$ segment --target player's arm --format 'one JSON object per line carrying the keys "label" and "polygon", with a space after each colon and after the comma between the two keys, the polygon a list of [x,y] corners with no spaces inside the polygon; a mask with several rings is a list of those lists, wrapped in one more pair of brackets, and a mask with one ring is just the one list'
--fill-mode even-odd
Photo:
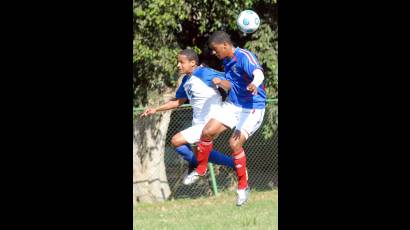
{"label": "player's arm", "polygon": [[231,87],[231,82],[228,80],[223,80],[219,78],[216,77],[212,79],[213,84],[214,84],[219,87],[223,88],[224,90],[229,91]]}
{"label": "player's arm", "polygon": [[251,92],[254,96],[255,95],[258,93],[258,88],[262,83],[264,79],[264,75],[261,69],[255,69],[252,74],[253,74],[254,79],[253,80],[247,87],[247,90]]}
{"label": "player's arm", "polygon": [[253,76],[252,82],[248,83],[247,90],[251,92],[253,95],[257,95],[258,91],[258,87],[263,83],[264,79],[263,69],[256,58],[253,54],[248,54],[250,55],[243,55],[238,63],[240,66],[248,76]]}
{"label": "player's arm", "polygon": [[157,112],[164,111],[176,108],[183,104],[187,101],[187,98],[176,98],[178,99],[174,99],[156,108],[148,108],[139,116],[142,117],[143,117],[154,114]]}

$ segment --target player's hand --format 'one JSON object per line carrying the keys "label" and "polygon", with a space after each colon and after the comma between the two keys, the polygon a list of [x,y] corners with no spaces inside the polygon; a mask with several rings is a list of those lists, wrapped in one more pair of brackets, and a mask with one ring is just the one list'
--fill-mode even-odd
{"label": "player's hand", "polygon": [[253,84],[252,83],[247,86],[247,90],[249,91],[254,95],[255,95],[259,92],[258,91],[257,87]]}
{"label": "player's hand", "polygon": [[213,78],[212,80],[213,84],[217,85],[218,87],[219,85],[219,84],[223,81],[219,78]]}
{"label": "player's hand", "polygon": [[154,114],[155,112],[156,114],[156,109],[152,108],[147,108],[140,116],[140,118],[150,115]]}

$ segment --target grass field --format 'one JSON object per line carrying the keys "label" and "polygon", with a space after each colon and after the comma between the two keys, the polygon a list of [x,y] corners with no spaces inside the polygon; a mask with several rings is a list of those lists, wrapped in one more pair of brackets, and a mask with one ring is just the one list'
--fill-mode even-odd
{"label": "grass field", "polygon": [[236,195],[234,192],[226,192],[222,193],[217,196],[194,199],[181,199],[150,204],[139,204],[134,207],[134,217],[133,230],[140,230],[180,229],[194,230],[224,229],[252,229],[277,230],[278,220],[278,190],[268,191],[256,191],[252,190],[250,199],[246,205],[242,207],[235,207]]}

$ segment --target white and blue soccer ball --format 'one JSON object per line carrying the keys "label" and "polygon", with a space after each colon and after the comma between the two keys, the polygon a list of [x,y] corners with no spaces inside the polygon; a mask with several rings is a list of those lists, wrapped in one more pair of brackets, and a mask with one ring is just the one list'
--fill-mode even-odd
{"label": "white and blue soccer ball", "polygon": [[248,34],[251,33],[255,32],[259,27],[260,23],[260,19],[256,12],[255,12],[251,10],[243,10],[238,16],[237,21],[237,25],[239,29],[243,32]]}

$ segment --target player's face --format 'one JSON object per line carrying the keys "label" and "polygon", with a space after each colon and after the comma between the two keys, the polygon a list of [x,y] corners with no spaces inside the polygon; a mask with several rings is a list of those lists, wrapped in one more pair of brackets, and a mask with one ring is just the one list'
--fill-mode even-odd
{"label": "player's face", "polygon": [[221,60],[228,56],[228,47],[227,43],[212,43],[210,46],[210,47],[213,51],[213,53],[217,58]]}
{"label": "player's face", "polygon": [[195,65],[195,61],[191,60],[191,61],[184,55],[178,55],[178,62],[177,66],[180,74],[191,74],[194,69]]}

